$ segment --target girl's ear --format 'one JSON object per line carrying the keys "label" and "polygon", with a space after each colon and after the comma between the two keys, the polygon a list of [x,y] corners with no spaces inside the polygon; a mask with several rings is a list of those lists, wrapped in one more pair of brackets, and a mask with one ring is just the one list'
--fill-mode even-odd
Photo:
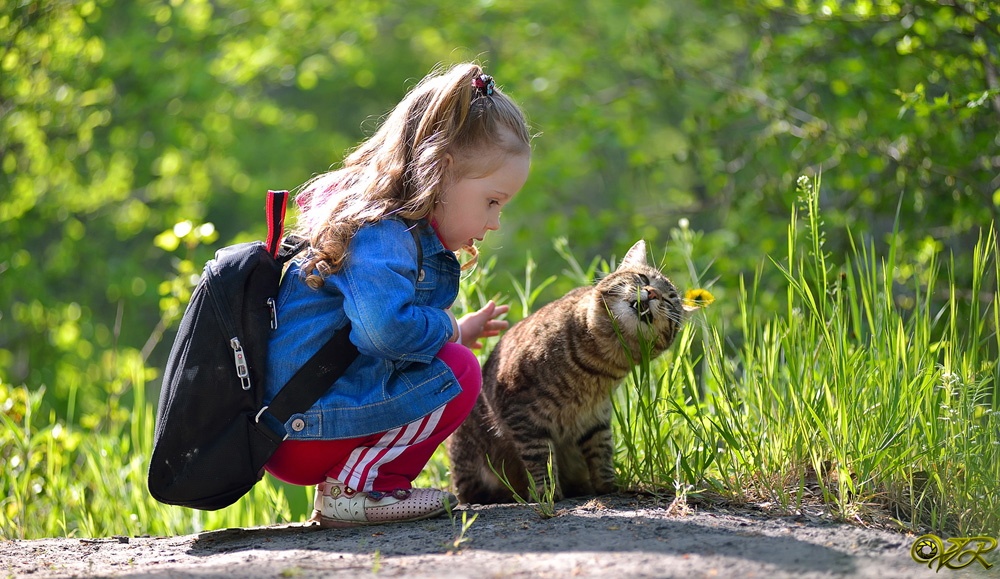
{"label": "girl's ear", "polygon": [[441,184],[446,187],[451,184],[454,180],[453,172],[457,166],[454,157],[449,153],[445,153],[443,157],[441,158],[442,170],[441,174],[442,180]]}
{"label": "girl's ear", "polygon": [[451,153],[445,153],[441,160],[442,166],[442,178],[445,183],[451,183],[454,179],[454,172],[457,168],[457,164],[455,159]]}

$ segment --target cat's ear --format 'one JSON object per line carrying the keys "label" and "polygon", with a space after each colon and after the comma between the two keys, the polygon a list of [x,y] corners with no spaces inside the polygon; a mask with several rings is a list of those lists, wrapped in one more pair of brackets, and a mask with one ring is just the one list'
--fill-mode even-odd
{"label": "cat's ear", "polygon": [[646,244],[644,240],[641,239],[635,243],[626,254],[619,267],[619,269],[628,266],[642,266],[647,265],[647,255]]}

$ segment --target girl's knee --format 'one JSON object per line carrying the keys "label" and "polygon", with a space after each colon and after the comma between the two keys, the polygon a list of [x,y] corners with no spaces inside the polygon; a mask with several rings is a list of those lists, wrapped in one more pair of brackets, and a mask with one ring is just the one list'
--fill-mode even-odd
{"label": "girl's knee", "polygon": [[462,391],[456,398],[460,405],[466,409],[466,414],[471,411],[477,400],[481,390],[481,376],[477,375],[475,379],[471,379],[464,381],[459,381]]}
{"label": "girl's knee", "polygon": [[482,380],[481,371],[478,359],[470,349],[462,345],[453,343],[446,343],[437,356],[448,365],[456,377],[462,389],[459,398],[466,400],[470,410],[480,392]]}

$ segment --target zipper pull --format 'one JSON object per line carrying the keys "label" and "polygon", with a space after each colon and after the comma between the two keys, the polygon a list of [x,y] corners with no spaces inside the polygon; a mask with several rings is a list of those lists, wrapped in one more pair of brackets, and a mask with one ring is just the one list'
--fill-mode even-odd
{"label": "zipper pull", "polygon": [[231,339],[230,344],[234,352],[237,375],[240,379],[244,390],[249,390],[251,386],[250,382],[248,365],[246,361],[245,354],[238,338],[235,337]]}
{"label": "zipper pull", "polygon": [[272,298],[267,298],[267,304],[270,310],[270,321],[272,330],[276,330],[278,326],[277,312],[275,300]]}

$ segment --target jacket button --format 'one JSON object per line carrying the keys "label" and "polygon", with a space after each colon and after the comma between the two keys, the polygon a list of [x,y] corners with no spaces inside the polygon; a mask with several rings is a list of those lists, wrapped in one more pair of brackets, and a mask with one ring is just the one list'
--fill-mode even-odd
{"label": "jacket button", "polygon": [[305,424],[304,420],[298,418],[293,420],[291,426],[293,430],[297,432],[301,432],[305,428]]}
{"label": "jacket button", "polygon": [[420,268],[417,279],[418,283],[423,281],[425,277],[425,273],[424,269]]}

